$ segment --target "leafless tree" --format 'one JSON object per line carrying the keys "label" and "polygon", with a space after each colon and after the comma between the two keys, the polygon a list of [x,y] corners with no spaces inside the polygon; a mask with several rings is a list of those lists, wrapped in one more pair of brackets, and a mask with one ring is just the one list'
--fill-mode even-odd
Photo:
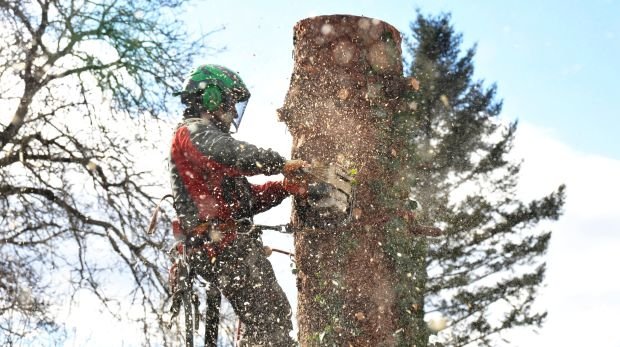
{"label": "leafless tree", "polygon": [[94,293],[113,315],[123,316],[115,283],[129,283],[127,293],[145,313],[137,316],[147,337],[162,321],[161,306],[167,297],[163,229],[151,238],[144,235],[149,211],[159,194],[160,178],[153,175],[144,156],[161,146],[160,139],[149,137],[163,128],[161,120],[169,110],[166,103],[190,65],[193,54],[203,49],[204,36],[192,41],[186,34],[177,15],[186,0],[64,0],[0,0],[0,197],[0,344],[9,345],[45,330],[55,336],[58,327],[48,309],[84,289]]}

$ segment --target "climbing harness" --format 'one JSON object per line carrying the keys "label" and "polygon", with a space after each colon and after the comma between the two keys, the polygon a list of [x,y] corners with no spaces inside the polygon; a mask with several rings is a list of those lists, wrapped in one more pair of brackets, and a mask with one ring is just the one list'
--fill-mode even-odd
{"label": "climbing harness", "polygon": [[[178,317],[182,308],[185,319],[185,347],[193,346],[194,340],[194,334],[199,328],[200,323],[199,296],[194,287],[194,281],[200,281],[200,277],[196,275],[191,267],[189,258],[194,250],[202,244],[204,238],[189,237],[182,231],[178,219],[172,222],[175,241],[167,253],[171,258],[173,264],[170,269],[169,283],[172,293],[170,312],[171,316],[169,327],[171,327],[173,320]],[[200,283],[200,287],[206,287],[206,311],[204,317],[205,334],[204,345],[208,347],[217,347],[219,320],[219,315],[221,304],[221,294],[218,288],[211,283],[205,281]],[[263,230],[272,230],[289,234],[293,232],[290,224],[281,224],[279,225],[251,225],[247,231],[239,231],[238,234],[262,233]],[[287,255],[293,260],[294,254],[280,249],[265,246],[264,250],[266,257],[275,252]],[[239,320],[237,335],[234,339],[239,340],[241,325]]]}

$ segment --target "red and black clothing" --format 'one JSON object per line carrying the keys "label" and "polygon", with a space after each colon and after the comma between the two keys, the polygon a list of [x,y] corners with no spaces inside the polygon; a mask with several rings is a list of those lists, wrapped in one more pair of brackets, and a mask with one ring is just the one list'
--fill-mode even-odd
{"label": "red and black clothing", "polygon": [[191,231],[201,222],[212,221],[224,222],[249,218],[278,204],[289,195],[280,182],[270,182],[260,185],[250,184],[245,176],[262,174],[269,175],[281,173],[286,160],[274,151],[262,149],[248,143],[233,139],[229,133],[221,131],[217,126],[209,121],[198,118],[191,118],[186,120],[177,127],[172,143],[170,161],[174,205],[184,231]]}
{"label": "red and black clothing", "polygon": [[[249,225],[253,216],[278,204],[289,195],[281,182],[270,182],[260,185],[250,184],[245,176],[261,174],[270,175],[281,173],[286,160],[272,150],[266,150],[232,138],[229,133],[223,131],[210,121],[191,117],[177,127],[172,141],[170,164],[174,203],[183,231],[190,236],[204,225],[236,225],[238,230]],[[291,309],[284,293],[278,284],[271,265],[265,256],[260,238],[251,233],[238,233],[234,230],[231,238],[228,233],[222,240],[193,248],[196,252],[189,252],[189,262],[194,272],[217,286],[229,301],[246,328],[243,340],[249,345],[258,345],[285,347],[297,345],[289,335],[292,329]],[[211,246],[215,243],[218,251],[213,254]]]}

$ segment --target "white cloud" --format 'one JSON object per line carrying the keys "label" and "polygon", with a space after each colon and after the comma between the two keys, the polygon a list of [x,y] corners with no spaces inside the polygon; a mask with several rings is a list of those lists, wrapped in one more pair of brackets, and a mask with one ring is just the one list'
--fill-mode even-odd
{"label": "white cloud", "polygon": [[520,331],[509,335],[515,346],[620,346],[620,338],[615,333],[617,314],[620,310],[620,281],[617,275],[617,266],[620,262],[620,215],[618,211],[617,201],[620,194],[620,161],[580,151],[558,140],[551,131],[526,124],[520,124],[513,154],[524,159],[519,194],[525,199],[542,197],[563,182],[567,185],[567,198],[563,215],[558,222],[546,223],[543,227],[554,232],[547,257],[548,269],[545,288],[538,298],[538,305],[547,309],[549,314],[546,325],[536,334],[531,331]]}

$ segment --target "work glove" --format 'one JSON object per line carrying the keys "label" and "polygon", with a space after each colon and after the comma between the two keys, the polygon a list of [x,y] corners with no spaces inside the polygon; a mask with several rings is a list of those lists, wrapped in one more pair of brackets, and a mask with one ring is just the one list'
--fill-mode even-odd
{"label": "work glove", "polygon": [[302,169],[310,167],[309,163],[303,160],[297,159],[293,159],[295,160],[287,160],[285,163],[283,170],[283,175],[286,177],[293,177],[302,174]]}
{"label": "work glove", "polygon": [[308,191],[308,181],[303,178],[299,176],[294,177],[286,177],[283,181],[283,185],[284,189],[290,194],[304,198],[307,197]]}
{"label": "work glove", "polygon": [[287,160],[284,166],[283,170],[283,174],[285,177],[283,184],[284,189],[290,194],[301,197],[306,197],[308,190],[308,183],[303,171],[304,168],[310,167],[309,163],[303,160],[296,159],[294,160]]}

